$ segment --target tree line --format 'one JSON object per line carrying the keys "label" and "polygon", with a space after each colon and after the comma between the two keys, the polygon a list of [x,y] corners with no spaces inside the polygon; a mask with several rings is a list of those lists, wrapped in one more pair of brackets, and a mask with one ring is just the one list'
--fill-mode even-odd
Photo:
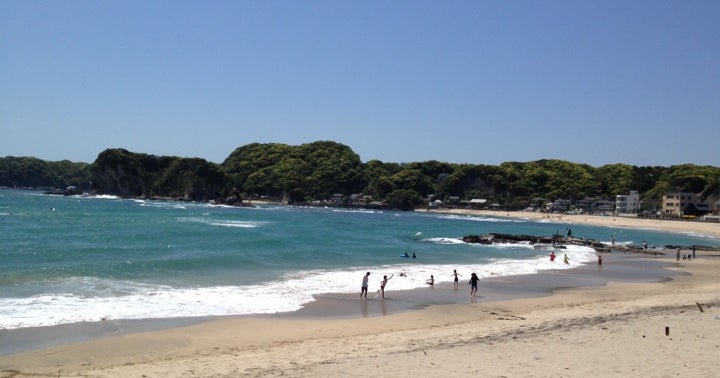
{"label": "tree line", "polygon": [[253,143],[237,148],[220,165],[198,158],[163,156],[131,152],[124,149],[108,149],[100,153],[93,163],[76,163],[68,161],[50,162],[31,157],[0,157],[0,186],[61,188],[76,186],[95,193],[116,195],[124,197],[167,198],[195,201],[213,201],[236,204],[237,199],[257,198],[284,199],[291,203],[307,203],[331,200],[350,201],[350,194],[362,194],[361,201],[384,204],[396,209],[411,209],[435,200],[483,198],[508,210],[519,209],[558,199],[577,200],[589,198],[613,200],[617,194],[627,194],[631,190],[638,190],[646,207],[658,202],[664,194],[671,192],[692,192],[706,196],[720,193],[720,167],[687,164],[664,167],[657,166],[641,167],[624,164],[610,164],[599,167],[559,160],[542,160],[527,162],[506,162],[499,165],[458,164],[435,161],[404,163],[390,163],[374,160],[363,163],[352,149],[342,144],[330,141],[318,141],[297,146],[275,143]]}

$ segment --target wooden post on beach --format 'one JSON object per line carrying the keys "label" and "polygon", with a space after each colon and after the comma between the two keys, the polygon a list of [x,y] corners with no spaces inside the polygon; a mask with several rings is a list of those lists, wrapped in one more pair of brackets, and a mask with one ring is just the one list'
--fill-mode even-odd
{"label": "wooden post on beach", "polygon": [[669,328],[667,325],[665,328],[665,335],[668,336],[669,336]]}

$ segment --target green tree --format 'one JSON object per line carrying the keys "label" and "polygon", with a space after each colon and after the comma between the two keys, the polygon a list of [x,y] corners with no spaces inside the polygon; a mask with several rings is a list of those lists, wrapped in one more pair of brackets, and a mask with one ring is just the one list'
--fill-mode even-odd
{"label": "green tree", "polygon": [[634,168],[632,166],[625,164],[611,164],[609,165],[605,165],[597,169],[597,173],[600,183],[600,191],[602,195],[612,198],[616,195],[621,194],[627,194],[631,190],[635,190],[639,189],[633,186],[636,181]]}
{"label": "green tree", "polygon": [[403,189],[399,189],[393,191],[388,194],[386,198],[386,202],[394,208],[404,210],[411,210],[418,205],[422,203],[422,199],[417,192],[413,190]]}

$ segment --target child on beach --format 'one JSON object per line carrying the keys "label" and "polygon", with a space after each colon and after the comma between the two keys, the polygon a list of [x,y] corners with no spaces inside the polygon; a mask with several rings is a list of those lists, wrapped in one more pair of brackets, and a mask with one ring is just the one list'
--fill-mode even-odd
{"label": "child on beach", "polygon": [[383,300],[385,298],[384,295],[384,290],[387,283],[394,275],[391,275],[388,279],[387,275],[384,275],[381,284],[379,292],[381,292]]}
{"label": "child on beach", "polygon": [[471,276],[469,283],[471,286],[471,290],[470,294],[472,298],[473,297],[476,295],[479,278],[476,274],[477,273],[472,273]]}
{"label": "child on beach", "polygon": [[566,253],[564,256],[564,260],[563,258],[565,264],[569,264],[569,259]]}
{"label": "child on beach", "polygon": [[426,285],[427,284],[431,286],[435,285],[434,284],[434,277],[435,276],[431,275],[429,280],[426,281]]}
{"label": "child on beach", "polygon": [[458,276],[462,275],[458,273],[457,272],[454,268],[453,272],[454,280],[454,286],[458,287]]}

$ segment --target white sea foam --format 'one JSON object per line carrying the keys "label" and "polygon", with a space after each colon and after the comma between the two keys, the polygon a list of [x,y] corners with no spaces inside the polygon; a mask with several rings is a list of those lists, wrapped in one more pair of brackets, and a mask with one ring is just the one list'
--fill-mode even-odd
{"label": "white sea foam", "polygon": [[355,213],[374,214],[381,214],[384,212],[380,210],[360,209],[333,209],[330,211],[334,212],[347,213]]}
{"label": "white sea foam", "polygon": [[438,218],[443,219],[458,220],[462,220],[478,222],[497,223],[524,223],[528,220],[513,218],[503,218],[483,216],[461,215],[449,214],[451,215],[439,215]]}
{"label": "white sea foam", "polygon": [[97,195],[78,195],[73,197],[79,197],[89,199],[96,199],[115,200],[120,199],[120,197],[114,195],[101,194]]}
{"label": "white sea foam", "polygon": [[234,220],[211,219],[209,218],[186,217],[182,218],[178,218],[179,221],[184,222],[189,222],[207,224],[207,225],[223,227],[248,228],[254,228],[262,226],[268,223],[267,221]]}
{"label": "white sea foam", "polygon": [[465,242],[460,239],[456,238],[441,237],[437,237],[435,238],[431,238],[423,239],[424,241],[428,241],[437,244],[465,244]]}
{"label": "white sea foam", "polygon": [[301,304],[313,299],[300,293],[284,293],[280,291],[268,289],[268,285],[238,287],[226,286],[175,289],[160,285],[139,290],[129,295],[85,297],[70,293],[65,294],[45,295],[23,298],[0,298],[0,328],[18,328],[110,319],[127,319],[160,318],[265,313],[297,310]]}
{"label": "white sea foam", "polygon": [[314,295],[325,293],[358,293],[362,278],[366,271],[371,271],[370,293],[377,291],[383,275],[394,276],[387,286],[387,290],[407,290],[426,286],[426,280],[433,274],[436,284],[453,281],[452,272],[454,268],[467,280],[472,271],[483,277],[531,274],[550,269],[570,269],[583,263],[595,260],[595,252],[589,247],[569,246],[560,254],[567,253],[571,264],[563,264],[561,255],[555,262],[550,262],[545,252],[538,253],[537,257],[525,260],[507,259],[496,259],[484,264],[453,265],[445,264],[427,265],[407,263],[358,267],[342,270],[313,270],[296,272],[268,282],[242,286],[218,286],[181,288],[164,285],[94,278],[72,278],[47,284],[54,290],[47,290],[45,294],[23,298],[0,298],[0,329],[6,329],[41,326],[108,319],[132,319],[209,316],[272,313],[298,310],[304,303],[312,301]]}
{"label": "white sea foam", "polygon": [[694,232],[687,232],[683,234],[693,237],[702,238],[714,240],[720,240],[720,238],[716,236],[712,235],[702,234]]}
{"label": "white sea foam", "polygon": [[149,207],[169,209],[176,209],[183,210],[187,209],[187,205],[185,203],[177,202],[153,201],[134,200],[142,207]]}

